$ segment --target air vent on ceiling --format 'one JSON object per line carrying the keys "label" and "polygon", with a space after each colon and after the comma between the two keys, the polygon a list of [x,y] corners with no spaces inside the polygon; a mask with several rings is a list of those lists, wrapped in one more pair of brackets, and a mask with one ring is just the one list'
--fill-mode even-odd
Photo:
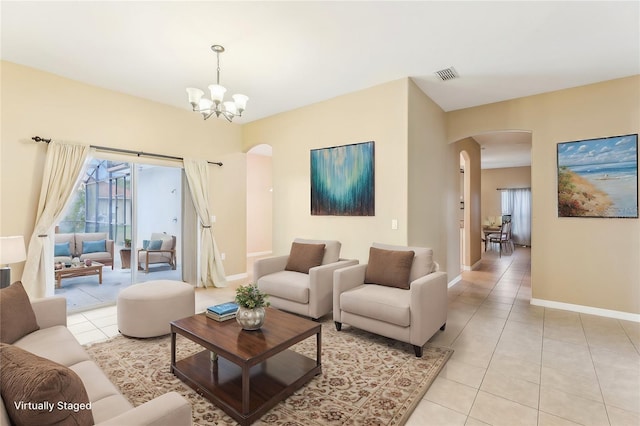
{"label": "air vent on ceiling", "polygon": [[437,71],[435,73],[442,81],[446,81],[454,79],[459,77],[459,75],[456,70],[452,67],[450,67],[445,69]]}

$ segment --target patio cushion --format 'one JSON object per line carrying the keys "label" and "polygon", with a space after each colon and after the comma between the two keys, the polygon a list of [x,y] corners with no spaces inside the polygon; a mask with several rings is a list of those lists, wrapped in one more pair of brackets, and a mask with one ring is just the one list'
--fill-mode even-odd
{"label": "patio cushion", "polygon": [[71,256],[70,246],[70,242],[65,242],[61,243],[56,243],[55,245],[54,252],[54,256],[58,257],[59,256]]}
{"label": "patio cushion", "polygon": [[151,240],[146,248],[149,250],[159,250],[162,248],[163,242],[162,240]]}
{"label": "patio cushion", "polygon": [[106,252],[106,240],[102,240],[90,241],[82,241],[82,254],[105,252]]}

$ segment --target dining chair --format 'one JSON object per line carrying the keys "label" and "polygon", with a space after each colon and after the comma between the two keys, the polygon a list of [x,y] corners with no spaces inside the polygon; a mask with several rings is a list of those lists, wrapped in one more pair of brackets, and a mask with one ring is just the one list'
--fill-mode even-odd
{"label": "dining chair", "polygon": [[[502,215],[502,221],[499,233],[489,234],[487,238],[489,244],[493,244],[494,243],[498,244],[499,250],[499,257],[501,257],[503,246],[509,249],[511,254],[515,248],[511,239],[511,228],[512,224],[511,215]],[[486,243],[485,244],[485,250],[486,248]]]}

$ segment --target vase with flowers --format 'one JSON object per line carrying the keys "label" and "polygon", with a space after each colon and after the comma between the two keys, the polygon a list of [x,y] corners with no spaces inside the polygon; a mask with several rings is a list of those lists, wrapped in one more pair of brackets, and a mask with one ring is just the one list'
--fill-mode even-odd
{"label": "vase with flowers", "polygon": [[235,301],[238,306],[238,310],[236,314],[236,320],[241,325],[244,330],[257,330],[261,328],[264,323],[265,317],[265,307],[269,306],[268,295],[259,290],[255,284],[249,284],[244,286],[240,285],[236,290],[236,294]]}

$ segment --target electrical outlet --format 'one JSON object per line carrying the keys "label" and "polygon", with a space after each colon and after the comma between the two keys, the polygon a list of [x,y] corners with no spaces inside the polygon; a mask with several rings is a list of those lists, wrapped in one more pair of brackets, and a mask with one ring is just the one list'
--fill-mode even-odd
{"label": "electrical outlet", "polygon": [[397,230],[398,228],[398,220],[396,219],[392,219],[391,222],[391,229],[393,230]]}
{"label": "electrical outlet", "polygon": [[215,223],[216,221],[216,217],[215,215],[211,215],[210,217],[210,221],[211,223]]}
{"label": "electrical outlet", "polygon": [[225,260],[226,259],[226,255],[225,253],[221,253],[221,260]]}

